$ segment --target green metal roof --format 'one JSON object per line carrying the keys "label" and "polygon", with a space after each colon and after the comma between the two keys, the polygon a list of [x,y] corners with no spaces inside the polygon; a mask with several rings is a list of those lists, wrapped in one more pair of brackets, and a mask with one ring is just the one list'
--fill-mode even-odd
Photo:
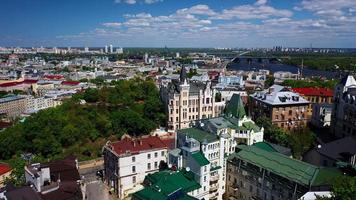
{"label": "green metal roof", "polygon": [[210,164],[210,163],[204,155],[199,151],[200,152],[192,153],[192,157],[200,166],[204,166]]}
{"label": "green metal roof", "polygon": [[310,185],[319,171],[319,168],[315,166],[298,160],[292,159],[282,154],[274,152],[266,151],[262,149],[255,146],[238,145],[237,148],[241,150],[231,155],[228,160],[230,160],[236,157],[243,160],[272,172],[287,179],[295,181],[303,185]]}
{"label": "green metal roof", "polygon": [[190,192],[197,189],[201,187],[199,183],[194,180],[194,174],[190,172],[184,171],[186,170],[174,172],[176,171],[172,171],[166,170],[168,171],[163,171],[152,174],[147,175],[144,182],[150,185],[141,190],[133,194],[133,199],[148,200],[166,200],[169,195],[181,189],[185,194],[178,200],[194,200],[195,198],[188,196],[186,193]]}
{"label": "green metal roof", "polygon": [[253,145],[266,151],[273,152],[279,152],[275,150],[269,143],[265,142],[256,142],[258,143],[254,143]]}
{"label": "green metal roof", "polygon": [[218,141],[218,136],[214,134],[201,130],[197,128],[186,128],[188,129],[184,129],[178,130],[178,134],[185,134],[193,138],[201,143],[205,142],[205,141],[209,143],[216,141]]}
{"label": "green metal roof", "polygon": [[233,95],[230,100],[230,101],[227,106],[226,109],[225,113],[227,116],[231,116],[235,117],[239,119],[240,119],[247,115],[246,114],[242,100],[239,94],[233,94]]}

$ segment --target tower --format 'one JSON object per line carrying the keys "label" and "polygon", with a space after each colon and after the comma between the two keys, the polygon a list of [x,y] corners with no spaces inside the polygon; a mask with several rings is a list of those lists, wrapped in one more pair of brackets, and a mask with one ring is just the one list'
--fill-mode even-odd
{"label": "tower", "polygon": [[107,53],[108,53],[108,46],[106,45],[105,44],[105,48],[104,52]]}
{"label": "tower", "polygon": [[113,45],[111,43],[109,46],[109,50],[112,55],[113,52]]}

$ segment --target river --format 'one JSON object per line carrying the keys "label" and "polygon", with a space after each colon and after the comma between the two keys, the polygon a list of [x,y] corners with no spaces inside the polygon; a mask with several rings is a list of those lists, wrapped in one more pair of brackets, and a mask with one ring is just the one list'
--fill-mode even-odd
{"label": "river", "polygon": [[[229,64],[228,69],[231,70],[255,71],[262,69],[268,70],[272,73],[279,71],[286,71],[294,73],[298,73],[298,71],[299,67],[291,65],[282,64],[276,60],[272,60],[265,58],[260,59],[258,58],[249,58],[241,57],[237,59],[239,60],[235,60]],[[307,68],[306,65],[303,70],[303,76],[308,77],[319,77],[334,78],[338,77],[339,72],[330,71],[326,71]]]}

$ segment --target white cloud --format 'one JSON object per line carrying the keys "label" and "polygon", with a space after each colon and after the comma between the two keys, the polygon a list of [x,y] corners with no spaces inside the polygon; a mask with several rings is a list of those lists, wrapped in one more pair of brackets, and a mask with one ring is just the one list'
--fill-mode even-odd
{"label": "white cloud", "polygon": [[212,16],[217,14],[213,11],[213,10],[209,8],[209,6],[202,4],[198,4],[200,5],[193,6],[189,8],[185,8],[177,10],[177,13],[180,14],[190,14],[201,15]]}
{"label": "white cloud", "polygon": [[267,0],[256,0],[258,1],[254,4],[257,5],[263,5],[267,4]]}
{"label": "white cloud", "polygon": [[[179,9],[167,15],[154,15],[150,13],[144,13],[128,14],[124,15],[123,21],[117,22],[109,22],[102,24],[104,27],[85,33],[78,34],[73,36],[61,36],[61,38],[74,38],[77,42],[81,37],[83,41],[98,40],[113,40],[125,42],[130,46],[140,45],[147,46],[167,45],[172,44],[184,46],[191,46],[238,45],[254,46],[269,45],[280,45],[299,46],[320,41],[321,44],[335,44],[348,41],[356,35],[356,20],[354,16],[350,15],[344,15],[343,12],[352,13],[355,9],[352,7],[335,7],[335,9],[317,9],[312,6],[309,9],[313,8],[315,16],[311,18],[301,19],[296,19],[293,15],[292,11],[284,9],[280,9],[267,5],[265,1],[257,1],[255,3],[228,8],[220,11],[214,10],[207,5],[200,4],[187,8]],[[297,6],[302,10],[307,9],[302,3]],[[346,45],[356,45],[356,41],[351,41]],[[323,17],[329,15],[331,17]]]}
{"label": "white cloud", "polygon": [[163,2],[163,0],[141,0],[143,1],[137,0],[116,0],[113,2],[118,3],[124,3],[132,5],[138,3],[152,4],[160,2]]}
{"label": "white cloud", "polygon": [[281,9],[277,9],[273,7],[265,5],[240,5],[242,6],[237,6],[230,9],[224,9],[222,12],[212,18],[219,19],[235,19],[233,18],[240,19],[266,19],[270,17],[291,17],[294,13],[289,10]]}
{"label": "white cloud", "polygon": [[101,24],[106,27],[120,27],[122,24],[118,22],[109,22]]}

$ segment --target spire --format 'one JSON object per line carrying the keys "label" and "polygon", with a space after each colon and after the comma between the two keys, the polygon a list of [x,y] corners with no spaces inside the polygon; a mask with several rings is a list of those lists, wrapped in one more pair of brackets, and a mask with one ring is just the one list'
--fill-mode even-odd
{"label": "spire", "polygon": [[234,117],[239,119],[243,119],[242,118],[247,115],[246,114],[242,100],[239,94],[233,94],[233,95],[230,100],[230,101],[227,106],[225,111],[225,115],[229,117]]}
{"label": "spire", "polygon": [[184,66],[182,66],[180,74],[180,82],[183,83],[184,83],[187,78],[187,74],[186,70]]}

